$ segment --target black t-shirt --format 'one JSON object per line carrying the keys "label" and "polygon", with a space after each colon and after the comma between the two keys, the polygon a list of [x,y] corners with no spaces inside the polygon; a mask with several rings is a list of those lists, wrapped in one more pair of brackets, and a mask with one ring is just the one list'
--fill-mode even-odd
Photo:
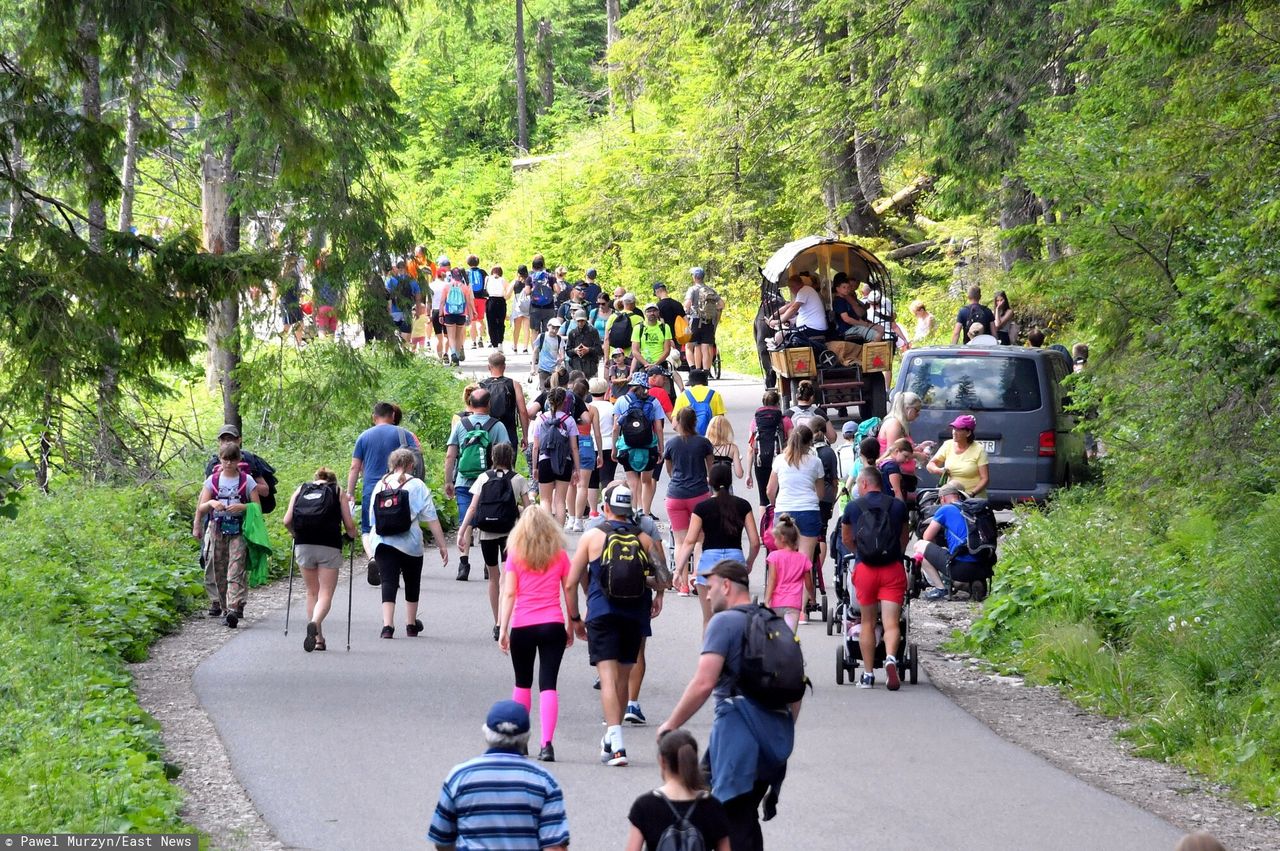
{"label": "black t-shirt", "polygon": [[842,334],[854,327],[843,319],[843,315],[847,314],[854,319],[866,319],[865,309],[840,296],[833,296],[832,309],[835,319],[837,332]]}
{"label": "black t-shirt", "polygon": [[694,506],[693,513],[701,519],[704,537],[703,542],[703,550],[718,549],[741,549],[746,516],[752,512],[751,503],[740,497],[732,496],[730,502],[732,515],[730,519],[737,532],[732,534],[726,534],[723,529],[723,516],[719,497],[713,497]]}
{"label": "black t-shirt", "polygon": [[[569,414],[575,422],[579,421],[585,412],[587,407],[587,403],[579,398],[573,392],[566,392],[566,404],[562,408],[562,412]],[[545,391],[535,398],[535,402],[539,407],[542,412],[546,412],[546,400],[549,391]]]}
{"label": "black t-shirt", "polygon": [[657,302],[659,314],[661,321],[667,325],[674,336],[675,328],[675,317],[685,315],[684,309],[682,304],[676,300],[670,297],[665,297]]}
{"label": "black t-shirt", "polygon": [[670,806],[672,805],[701,833],[706,848],[713,849],[729,832],[729,822],[722,804],[708,793],[693,801],[673,801],[669,803],[656,790],[641,795],[634,801],[629,814],[629,821],[643,834],[646,849],[655,849],[664,831],[678,821]]}
{"label": "black t-shirt", "polygon": [[980,304],[969,304],[959,310],[957,317],[957,322],[961,326],[963,334],[967,335],[969,327],[973,322],[982,322],[985,334],[993,334],[992,330],[995,319],[993,312],[985,306]]}

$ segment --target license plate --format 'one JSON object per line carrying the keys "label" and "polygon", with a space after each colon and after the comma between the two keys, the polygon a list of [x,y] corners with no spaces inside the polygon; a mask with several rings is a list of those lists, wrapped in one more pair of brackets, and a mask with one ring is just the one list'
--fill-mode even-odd
{"label": "license plate", "polygon": [[976,442],[984,448],[985,452],[989,455],[998,454],[998,447],[999,441],[993,440],[981,440]]}

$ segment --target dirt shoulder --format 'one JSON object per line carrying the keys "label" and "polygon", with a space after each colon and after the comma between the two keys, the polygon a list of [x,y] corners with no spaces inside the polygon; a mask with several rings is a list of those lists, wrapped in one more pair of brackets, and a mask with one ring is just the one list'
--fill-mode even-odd
{"label": "dirt shoulder", "polygon": [[1234,851],[1249,851],[1280,848],[1280,819],[1227,799],[1228,789],[1193,776],[1178,766],[1135,756],[1118,734],[1127,726],[1123,722],[1086,712],[1051,687],[1029,686],[1019,677],[1003,676],[979,659],[938,649],[955,629],[966,630],[976,615],[976,606],[963,602],[932,603],[919,600],[912,603],[912,632],[931,682],[952,700],[1004,738],[1036,754],[1085,781],[1157,815],[1188,832],[1205,829]]}

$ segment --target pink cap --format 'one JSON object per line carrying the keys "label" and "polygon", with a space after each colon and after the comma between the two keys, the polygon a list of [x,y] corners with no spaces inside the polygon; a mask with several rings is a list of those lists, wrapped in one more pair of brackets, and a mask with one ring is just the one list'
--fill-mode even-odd
{"label": "pink cap", "polygon": [[966,414],[959,416],[949,424],[952,428],[965,429],[971,431],[976,430],[976,419],[971,415]]}

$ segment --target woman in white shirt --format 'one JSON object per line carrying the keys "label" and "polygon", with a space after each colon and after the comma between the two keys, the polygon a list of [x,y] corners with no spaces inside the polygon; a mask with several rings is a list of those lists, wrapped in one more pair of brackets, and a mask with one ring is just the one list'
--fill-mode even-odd
{"label": "woman in white shirt", "polygon": [[800,551],[812,560],[822,532],[820,500],[824,493],[824,469],[821,461],[813,451],[813,431],[806,425],[797,425],[792,430],[783,453],[775,458],[767,489],[768,498],[778,514],[785,512],[792,515],[800,531]]}
{"label": "woman in white shirt", "polygon": [[493,348],[500,351],[505,337],[505,326],[508,309],[508,302],[512,293],[512,285],[503,278],[503,269],[496,265],[491,269],[486,282],[486,318],[490,343]]}

